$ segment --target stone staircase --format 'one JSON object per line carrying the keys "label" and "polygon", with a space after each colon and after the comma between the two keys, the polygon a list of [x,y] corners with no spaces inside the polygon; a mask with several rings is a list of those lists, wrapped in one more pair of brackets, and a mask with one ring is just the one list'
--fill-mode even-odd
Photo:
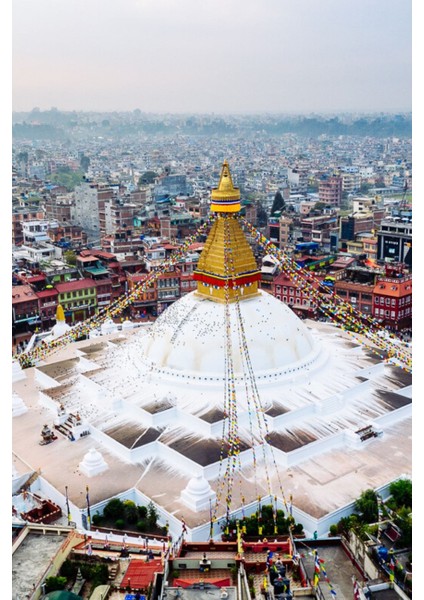
{"label": "stone staircase", "polygon": [[72,435],[73,423],[73,419],[75,419],[75,415],[69,414],[66,421],[63,424],[54,426],[56,430],[60,433],[65,437],[69,439],[70,435],[71,433]]}

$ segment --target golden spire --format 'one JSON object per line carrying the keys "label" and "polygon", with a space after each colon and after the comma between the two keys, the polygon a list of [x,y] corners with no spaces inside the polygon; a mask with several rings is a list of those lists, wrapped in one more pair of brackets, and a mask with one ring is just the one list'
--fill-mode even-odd
{"label": "golden spire", "polygon": [[213,188],[211,194],[211,212],[225,212],[230,213],[239,212],[241,207],[240,204],[240,188],[234,187],[229,167],[228,162],[224,161],[221,172],[219,184],[217,188]]}
{"label": "golden spire", "polygon": [[234,187],[227,160],[222,165],[221,175],[218,187],[213,189],[211,195],[211,211],[220,213],[212,226],[194,274],[194,279],[198,281],[197,293],[214,301],[222,302],[239,300],[258,294],[258,285],[261,275],[249,243],[246,238],[236,214],[240,209],[240,190]]}
{"label": "golden spire", "polygon": [[65,322],[65,318],[64,311],[62,305],[58,304],[56,312],[56,321],[59,322]]}

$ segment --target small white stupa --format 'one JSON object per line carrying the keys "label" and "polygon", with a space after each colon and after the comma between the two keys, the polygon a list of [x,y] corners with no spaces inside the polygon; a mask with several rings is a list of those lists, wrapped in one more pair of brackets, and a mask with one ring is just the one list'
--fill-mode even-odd
{"label": "small white stupa", "polygon": [[115,322],[109,317],[104,322],[101,326],[101,331],[102,335],[106,335],[117,331],[119,329],[118,328]]}
{"label": "small white stupa", "polygon": [[122,330],[132,329],[135,327],[135,323],[127,319],[122,322]]}
{"label": "small white stupa", "polygon": [[198,512],[204,510],[209,507],[210,503],[216,501],[216,494],[206,479],[200,474],[192,478],[191,478],[186,487],[181,493],[181,499],[184,503],[188,507],[195,512]]}
{"label": "small white stupa", "polygon": [[88,477],[92,477],[98,475],[108,469],[108,466],[103,457],[101,453],[94,448],[91,448],[84,457],[83,461],[79,463],[79,468],[82,473]]}
{"label": "small white stupa", "polygon": [[13,392],[12,395],[12,416],[15,417],[19,416],[27,412],[29,410],[28,409],[21,397],[15,392]]}
{"label": "small white stupa", "polygon": [[56,324],[52,327],[51,333],[48,339],[55,339],[63,335],[68,332],[71,328],[66,322],[63,308],[59,303],[56,312]]}

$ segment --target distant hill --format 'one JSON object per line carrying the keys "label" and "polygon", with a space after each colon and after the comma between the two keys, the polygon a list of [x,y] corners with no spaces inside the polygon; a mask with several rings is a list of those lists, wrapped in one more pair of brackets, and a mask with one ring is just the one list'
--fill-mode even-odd
{"label": "distant hill", "polygon": [[309,137],[327,136],[336,137],[343,135],[350,136],[385,138],[389,137],[412,138],[412,115],[408,113],[397,114],[343,115],[324,116],[290,115],[230,115],[226,116],[208,115],[154,115],[142,113],[141,111],[104,113],[86,112],[64,112],[54,109],[43,111],[35,109],[29,113],[15,112],[12,116],[12,134],[14,139],[47,140],[81,139],[95,135],[120,138],[141,134],[174,134],[201,135],[230,134],[254,135],[259,134],[274,135],[293,134]]}

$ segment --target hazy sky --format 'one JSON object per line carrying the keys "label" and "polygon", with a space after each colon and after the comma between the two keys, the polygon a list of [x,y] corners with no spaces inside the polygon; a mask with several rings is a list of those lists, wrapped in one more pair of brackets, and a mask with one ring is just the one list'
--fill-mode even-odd
{"label": "hazy sky", "polygon": [[12,107],[14,111],[56,107],[62,110],[140,110],[151,112],[233,112],[374,111],[411,110],[412,62],[411,30],[412,12],[411,0],[12,0]]}

